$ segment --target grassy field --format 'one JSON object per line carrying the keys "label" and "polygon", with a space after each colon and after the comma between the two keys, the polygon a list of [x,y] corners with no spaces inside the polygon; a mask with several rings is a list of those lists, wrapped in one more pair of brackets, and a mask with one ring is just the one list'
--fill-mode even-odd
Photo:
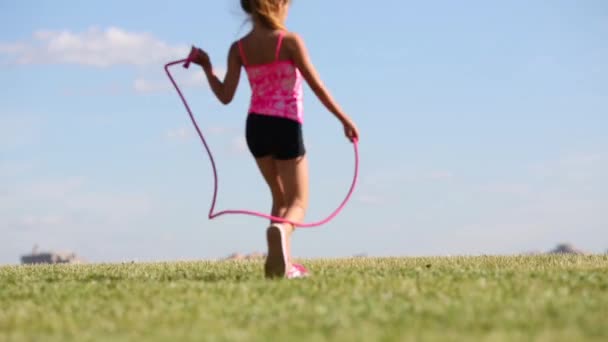
{"label": "grassy field", "polygon": [[608,340],[608,256],[565,256],[402,258],[363,258],[304,261],[313,273],[312,278],[295,280],[265,280],[262,276],[262,263],[257,261],[182,262],[178,263],[35,266],[0,267],[0,341],[161,341],[268,341],[275,337],[277,341],[399,341],[415,340],[468,341],[474,340],[495,341],[517,340],[554,341]]}

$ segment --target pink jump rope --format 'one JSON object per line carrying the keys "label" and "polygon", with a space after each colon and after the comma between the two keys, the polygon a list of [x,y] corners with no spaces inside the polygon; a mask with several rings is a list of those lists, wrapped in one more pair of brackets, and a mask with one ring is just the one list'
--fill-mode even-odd
{"label": "pink jump rope", "polygon": [[318,222],[306,223],[294,222],[280,217],[276,217],[258,212],[246,210],[226,210],[215,213],[214,212],[218,190],[218,179],[216,167],[214,159],[209,147],[197,123],[187,102],[178,86],[170,73],[169,68],[174,65],[182,63],[184,68],[188,68],[191,61],[191,55],[188,58],[171,62],[165,65],[165,70],[169,78],[173,84],[179,95],[202,142],[208,154],[212,167],[214,179],[214,191],[211,205],[208,216],[209,219],[213,219],[221,215],[228,214],[237,214],[255,216],[265,218],[279,222],[289,223],[295,226],[308,228],[322,225],[333,219],[345,206],[352,194],[357,180],[358,174],[359,164],[358,145],[356,140],[353,141],[355,156],[355,163],[353,180],[349,190],[346,196],[338,208],[330,215],[326,218]]}

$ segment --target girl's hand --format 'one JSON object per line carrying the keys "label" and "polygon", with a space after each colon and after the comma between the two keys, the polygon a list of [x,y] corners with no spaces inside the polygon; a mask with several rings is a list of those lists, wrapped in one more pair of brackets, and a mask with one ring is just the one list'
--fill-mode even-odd
{"label": "girl's hand", "polygon": [[348,119],[343,122],[345,136],[352,142],[360,140],[359,139],[359,134],[358,130],[353,122],[349,119]]}
{"label": "girl's hand", "polygon": [[200,65],[203,69],[207,70],[211,70],[211,68],[212,68],[210,59],[207,53],[203,50],[199,48],[193,46],[190,53],[189,58],[194,64]]}

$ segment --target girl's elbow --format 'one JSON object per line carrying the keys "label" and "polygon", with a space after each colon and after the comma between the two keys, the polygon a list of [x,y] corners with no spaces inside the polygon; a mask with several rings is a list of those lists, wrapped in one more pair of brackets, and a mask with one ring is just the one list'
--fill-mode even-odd
{"label": "girl's elbow", "polygon": [[231,103],[234,97],[234,94],[223,94],[223,96],[220,96],[219,99],[222,104],[227,105]]}

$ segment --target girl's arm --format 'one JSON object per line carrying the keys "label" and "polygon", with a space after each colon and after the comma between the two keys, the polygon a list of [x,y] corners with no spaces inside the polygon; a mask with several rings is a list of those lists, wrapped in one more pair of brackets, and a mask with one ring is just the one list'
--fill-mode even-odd
{"label": "girl's arm", "polygon": [[287,42],[292,57],[296,65],[311,88],[317,97],[329,111],[337,117],[343,125],[345,135],[352,141],[359,139],[359,132],[353,121],[347,116],[332,97],[322,82],[316,70],[311,61],[307,50],[303,40],[296,34],[291,33],[287,37]]}
{"label": "girl's arm", "polygon": [[242,63],[238,52],[238,47],[236,43],[234,43],[229,50],[228,57],[227,70],[223,82],[214,74],[212,66],[208,56],[202,51],[199,52],[204,56],[199,57],[208,61],[201,61],[200,65],[202,66],[205,73],[211,89],[220,102],[226,105],[230,103],[234,97],[239,82]]}
{"label": "girl's arm", "polygon": [[287,36],[290,50],[293,60],[307,82],[315,94],[325,107],[339,119],[343,123],[349,120],[348,116],[344,113],[337,103],[332,97],[322,82],[319,75],[311,61],[306,47],[303,40],[296,33],[292,33]]}

